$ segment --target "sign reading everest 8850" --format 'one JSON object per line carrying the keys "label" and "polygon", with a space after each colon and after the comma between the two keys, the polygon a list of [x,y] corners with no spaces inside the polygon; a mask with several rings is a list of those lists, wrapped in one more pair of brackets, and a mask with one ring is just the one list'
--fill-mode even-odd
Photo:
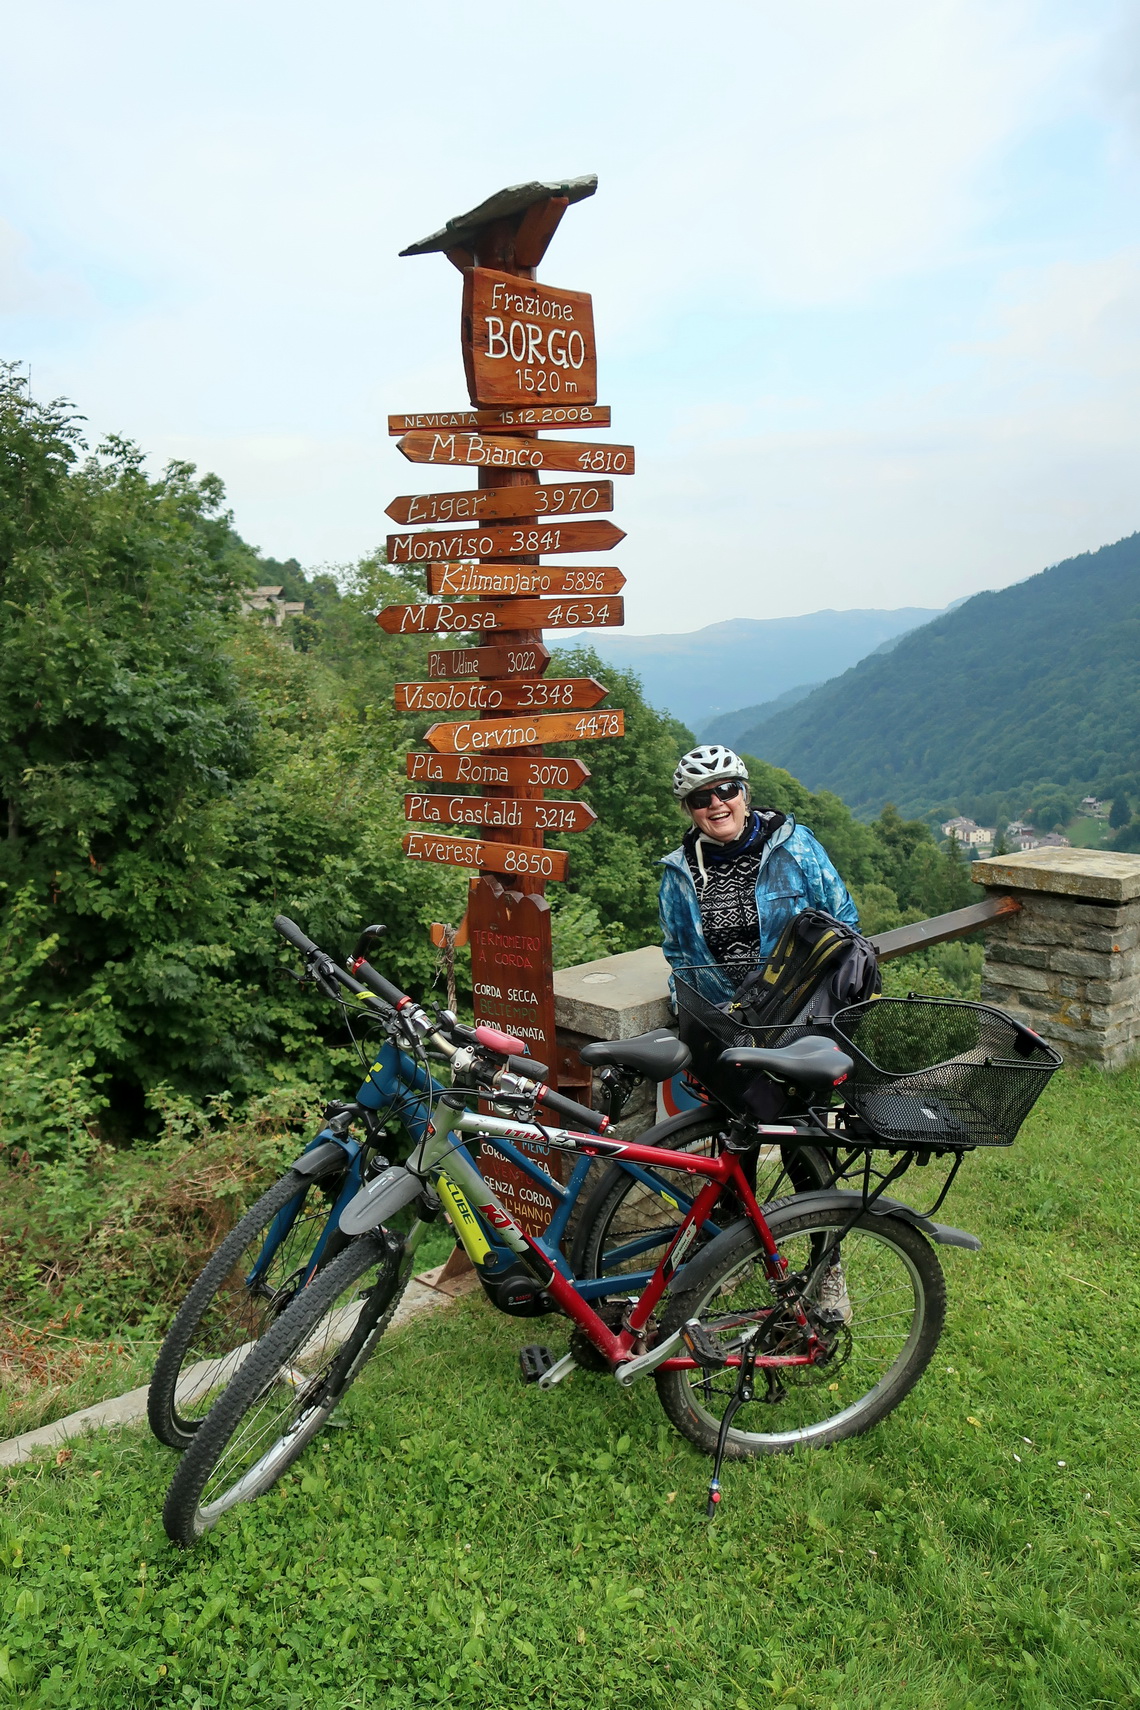
{"label": "sign reading everest 8850", "polygon": [[587,293],[557,289],[518,277],[481,268],[465,270],[463,306],[465,360],[472,400],[479,405],[527,403],[540,399],[570,400],[576,403],[597,403],[596,351],[591,298]]}

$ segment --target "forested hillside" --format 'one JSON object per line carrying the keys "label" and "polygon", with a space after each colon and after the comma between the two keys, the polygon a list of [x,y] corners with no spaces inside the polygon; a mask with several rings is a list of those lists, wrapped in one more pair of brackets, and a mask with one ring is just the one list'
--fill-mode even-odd
{"label": "forested hillside", "polygon": [[[177,1100],[234,1107],[277,1086],[342,1084],[348,1070],[340,1020],[321,997],[299,991],[282,973],[288,958],[270,923],[278,910],[296,916],[315,937],[343,953],[366,920],[388,924],[383,963],[397,981],[420,992],[436,977],[427,924],[462,916],[467,878],[459,871],[403,858],[404,754],[424,728],[391,710],[393,682],[424,675],[428,639],[384,637],[372,620],[379,605],[422,597],[420,572],[390,570],[376,556],[308,580],[298,565],[262,559],[236,532],[218,479],[177,462],[152,479],[135,447],[115,439],[88,456],[70,408],[33,401],[14,370],[0,371],[0,947],[0,1149],[45,1160],[100,1138],[144,1135]],[[563,653],[557,668],[604,675],[628,719],[623,741],[580,745],[599,825],[571,840],[571,881],[551,888],[557,960],[561,965],[656,941],[656,861],[677,842],[684,823],[671,796],[671,772],[691,733],[647,704],[635,675],[606,669],[592,651]],[[962,862],[939,851],[926,828],[886,813],[874,826],[859,825],[835,795],[810,795],[787,774],[755,763],[757,798],[794,811],[821,835],[859,897],[869,931],[956,904],[972,892]],[[239,613],[241,589],[277,581],[307,609],[280,631]]]}
{"label": "forested hillside", "polygon": [[1140,764],[1140,534],[1064,562],[1004,591],[984,593],[901,639],[889,654],[870,658],[741,737],[741,742],[811,783],[838,792],[861,813],[875,812],[889,799],[911,813],[957,808],[989,819],[1020,813],[1034,791],[1050,784],[1074,803],[1086,789],[1102,795],[1136,794]]}
{"label": "forested hillside", "polygon": [[[644,636],[606,630],[597,638],[597,649],[609,666],[637,672],[650,703],[664,708],[700,732],[715,715],[762,704],[802,685],[822,682],[939,614],[936,609],[902,608],[893,610],[827,610],[780,618],[734,618],[685,633]],[[700,604],[699,578],[694,579],[697,611]]]}

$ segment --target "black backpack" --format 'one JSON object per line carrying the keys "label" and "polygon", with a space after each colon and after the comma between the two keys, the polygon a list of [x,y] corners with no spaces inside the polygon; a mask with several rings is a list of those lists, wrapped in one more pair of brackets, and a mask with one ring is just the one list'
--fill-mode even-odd
{"label": "black backpack", "polygon": [[875,946],[858,931],[820,910],[807,909],[790,920],[767,962],[746,975],[728,1008],[728,1015],[735,1015],[749,1027],[823,1024],[848,1005],[871,998],[881,991],[881,978]]}

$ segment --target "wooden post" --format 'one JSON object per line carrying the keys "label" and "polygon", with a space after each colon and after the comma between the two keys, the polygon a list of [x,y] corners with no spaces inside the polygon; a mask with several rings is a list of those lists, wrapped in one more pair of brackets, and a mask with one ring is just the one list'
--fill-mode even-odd
{"label": "wooden post", "polygon": [[[610,426],[610,410],[598,405],[592,302],[587,293],[534,284],[536,268],[568,206],[594,193],[596,179],[513,186],[402,254],[442,253],[464,276],[460,340],[471,409],[392,414],[388,426],[408,460],[477,469],[475,491],[400,496],[387,513],[404,526],[447,525],[443,530],[390,537],[392,561],[430,563],[428,605],[387,608],[377,619],[387,632],[477,635],[476,647],[442,649],[430,656],[427,682],[397,684],[397,705],[460,717],[461,722],[434,725],[426,734],[431,753],[409,755],[406,855],[466,867],[472,875],[464,932],[471,946],[475,1017],[520,1037],[557,1085],[559,1060],[554,1018],[552,945],[546,882],[566,877],[569,855],[544,849],[544,832],[586,830],[596,817],[587,804],[547,800],[547,791],[572,789],[590,775],[580,762],[546,759],[542,741],[620,737],[625,727],[621,711],[591,712],[606,690],[592,679],[547,680],[543,630],[620,625],[622,574],[615,566],[543,567],[542,556],[607,550],[624,537],[611,523],[577,520],[613,507],[614,474],[633,473],[633,447],[539,437]],[[543,1229],[550,1214],[537,1211],[533,1185],[494,1153],[494,1186],[525,1227]],[[580,479],[541,484],[542,469],[572,472]],[[453,795],[437,793],[443,782],[463,787]],[[543,1164],[558,1169],[556,1153]]]}

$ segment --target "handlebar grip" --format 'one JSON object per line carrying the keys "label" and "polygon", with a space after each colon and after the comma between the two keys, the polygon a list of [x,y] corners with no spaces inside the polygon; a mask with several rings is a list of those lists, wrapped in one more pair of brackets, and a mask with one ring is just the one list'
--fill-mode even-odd
{"label": "handlebar grip", "polygon": [[371,990],[394,1008],[398,1008],[408,1002],[406,995],[372,968],[366,960],[359,960],[354,965],[356,974]]}
{"label": "handlebar grip", "polygon": [[277,915],[274,921],[275,930],[299,951],[307,955],[318,950],[318,946],[302,932],[294,922],[284,915]]}
{"label": "handlebar grip", "polygon": [[600,1132],[609,1126],[609,1119],[601,1113],[583,1105],[543,1085],[539,1093],[539,1098],[542,1103],[568,1120],[596,1132]]}
{"label": "handlebar grip", "polygon": [[536,1082],[541,1082],[549,1071],[548,1067],[529,1057],[522,1057],[513,1055],[508,1057],[506,1067],[512,1073]]}

